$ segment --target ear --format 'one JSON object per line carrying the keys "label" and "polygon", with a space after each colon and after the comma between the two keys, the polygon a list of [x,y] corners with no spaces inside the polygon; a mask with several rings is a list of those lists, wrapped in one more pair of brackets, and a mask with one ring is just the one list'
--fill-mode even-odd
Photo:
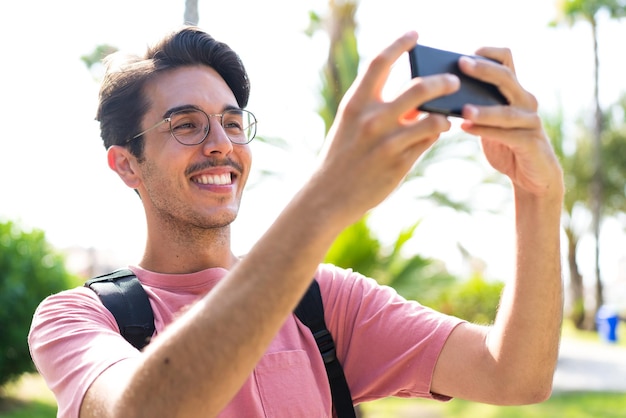
{"label": "ear", "polygon": [[139,187],[141,180],[138,169],[138,165],[136,157],[131,154],[129,150],[125,147],[117,145],[112,145],[107,151],[108,164],[111,169],[116,172],[128,187],[135,189]]}

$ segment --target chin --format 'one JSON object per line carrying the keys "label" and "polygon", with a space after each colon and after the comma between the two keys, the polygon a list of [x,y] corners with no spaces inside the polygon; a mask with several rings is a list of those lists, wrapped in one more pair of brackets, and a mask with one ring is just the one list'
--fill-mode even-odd
{"label": "chin", "polygon": [[217,228],[230,226],[236,219],[238,215],[238,210],[226,210],[218,214],[213,214],[209,216],[207,220],[209,224],[211,224],[213,228]]}

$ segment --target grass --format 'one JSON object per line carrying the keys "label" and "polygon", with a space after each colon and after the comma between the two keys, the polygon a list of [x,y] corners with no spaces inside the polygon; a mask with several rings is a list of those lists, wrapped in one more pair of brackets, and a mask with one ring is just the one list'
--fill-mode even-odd
{"label": "grass", "polygon": [[361,405],[366,418],[407,418],[411,417],[434,418],[563,418],[623,418],[626,410],[626,394],[609,393],[572,392],[553,395],[549,400],[540,404],[523,406],[500,407],[458,400],[454,400],[444,403],[427,400],[390,398]]}
{"label": "grass", "polygon": [[56,402],[52,393],[47,387],[41,377],[37,374],[26,374],[17,381],[9,384],[2,388],[0,399],[0,418],[55,418],[57,413]]}
{"label": "grass", "polygon": [[[579,330],[575,328],[573,324],[569,321],[565,321],[563,325],[562,332],[562,336],[588,342],[599,342],[600,338],[598,333],[594,331],[589,331]],[[616,346],[626,347],[626,321],[619,321],[617,329],[617,339]]]}

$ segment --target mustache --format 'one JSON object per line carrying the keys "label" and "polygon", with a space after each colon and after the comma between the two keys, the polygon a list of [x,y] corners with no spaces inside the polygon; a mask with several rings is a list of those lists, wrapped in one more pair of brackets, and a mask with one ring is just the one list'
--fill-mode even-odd
{"label": "mustache", "polygon": [[195,173],[209,168],[218,167],[222,167],[226,166],[231,167],[240,173],[243,172],[243,167],[239,164],[230,158],[226,158],[222,159],[214,159],[206,160],[200,163],[195,164],[188,167],[185,171],[185,176],[190,176]]}

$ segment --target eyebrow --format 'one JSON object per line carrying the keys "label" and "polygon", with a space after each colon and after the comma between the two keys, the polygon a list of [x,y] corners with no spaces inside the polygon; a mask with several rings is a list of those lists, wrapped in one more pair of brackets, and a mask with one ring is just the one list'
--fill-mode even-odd
{"label": "eyebrow", "polygon": [[[177,106],[169,109],[165,111],[163,115],[163,119],[169,118],[172,113],[198,110],[205,111],[198,106],[190,104],[184,104],[186,105]],[[229,110],[243,110],[239,107],[234,105],[227,105],[222,108],[222,112]]]}

